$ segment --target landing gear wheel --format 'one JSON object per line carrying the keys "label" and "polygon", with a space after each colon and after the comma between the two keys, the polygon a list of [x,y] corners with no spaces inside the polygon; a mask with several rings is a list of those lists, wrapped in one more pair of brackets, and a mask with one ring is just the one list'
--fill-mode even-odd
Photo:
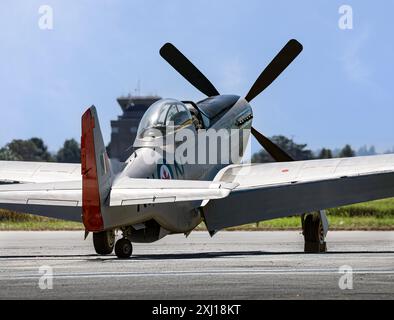
{"label": "landing gear wheel", "polygon": [[124,258],[122,259],[128,258],[132,255],[132,251],[133,251],[131,242],[127,239],[126,238],[122,238],[117,241],[115,245],[115,254],[116,254],[118,258]]}
{"label": "landing gear wheel", "polygon": [[308,214],[305,218],[303,224],[303,232],[305,243],[304,252],[309,253],[317,253],[326,252],[327,249],[324,234],[324,230],[321,218],[318,214]]}
{"label": "landing gear wheel", "polygon": [[115,241],[115,234],[114,230],[107,230],[109,231],[96,232],[98,233],[93,233],[93,242],[96,253],[102,255],[107,255],[112,253],[114,247]]}

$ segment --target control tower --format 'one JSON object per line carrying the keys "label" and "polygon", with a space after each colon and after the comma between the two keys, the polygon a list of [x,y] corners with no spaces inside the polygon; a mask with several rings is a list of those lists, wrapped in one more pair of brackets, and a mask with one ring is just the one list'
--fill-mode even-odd
{"label": "control tower", "polygon": [[143,115],[150,105],[162,98],[158,96],[131,96],[119,97],[117,100],[123,112],[123,114],[119,116],[117,120],[111,120],[111,141],[108,147],[108,151],[111,158],[115,158],[123,162],[128,158],[133,151],[133,145],[136,135],[139,123]]}

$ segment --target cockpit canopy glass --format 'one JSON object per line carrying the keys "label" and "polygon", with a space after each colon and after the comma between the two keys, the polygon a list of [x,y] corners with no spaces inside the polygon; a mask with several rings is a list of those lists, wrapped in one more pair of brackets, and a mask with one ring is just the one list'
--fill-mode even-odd
{"label": "cockpit canopy glass", "polygon": [[142,139],[147,137],[154,138],[156,137],[159,130],[163,136],[170,130],[175,131],[192,123],[192,117],[189,111],[185,105],[177,100],[167,99],[162,99],[151,105],[145,113],[140,122],[137,134],[137,139]]}

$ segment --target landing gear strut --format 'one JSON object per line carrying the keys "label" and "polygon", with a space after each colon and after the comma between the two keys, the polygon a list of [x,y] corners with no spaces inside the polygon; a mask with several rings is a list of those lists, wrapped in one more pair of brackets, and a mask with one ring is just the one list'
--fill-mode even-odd
{"label": "landing gear strut", "polygon": [[93,233],[93,242],[96,253],[102,255],[107,255],[112,253],[114,247],[115,241],[115,234],[114,230],[107,230],[109,231],[96,232],[98,233]]}
{"label": "landing gear strut", "polygon": [[309,253],[319,253],[326,252],[327,250],[325,239],[328,229],[328,222],[324,210],[317,212],[308,214],[301,216],[301,218],[305,243],[304,248],[304,252]]}

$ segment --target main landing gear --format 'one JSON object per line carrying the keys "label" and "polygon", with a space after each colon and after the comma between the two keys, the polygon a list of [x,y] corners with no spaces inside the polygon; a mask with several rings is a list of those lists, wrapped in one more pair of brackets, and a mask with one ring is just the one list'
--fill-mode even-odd
{"label": "main landing gear", "polygon": [[115,247],[115,253],[118,258],[124,258],[122,259],[129,258],[132,254],[133,249],[131,242],[125,237],[122,238],[115,242],[115,230],[108,230],[100,232],[93,233],[93,242],[96,253],[102,255],[108,255],[112,253]]}
{"label": "main landing gear", "polygon": [[306,214],[301,216],[302,225],[304,238],[305,242],[304,248],[304,252],[309,253],[321,253],[327,251],[327,247],[325,239],[326,235],[328,231],[328,221],[324,210],[318,212]]}
{"label": "main landing gear", "polygon": [[114,247],[115,241],[115,234],[114,230],[107,230],[109,231],[96,232],[98,233],[93,233],[93,242],[96,253],[102,255],[107,255],[112,253]]}

